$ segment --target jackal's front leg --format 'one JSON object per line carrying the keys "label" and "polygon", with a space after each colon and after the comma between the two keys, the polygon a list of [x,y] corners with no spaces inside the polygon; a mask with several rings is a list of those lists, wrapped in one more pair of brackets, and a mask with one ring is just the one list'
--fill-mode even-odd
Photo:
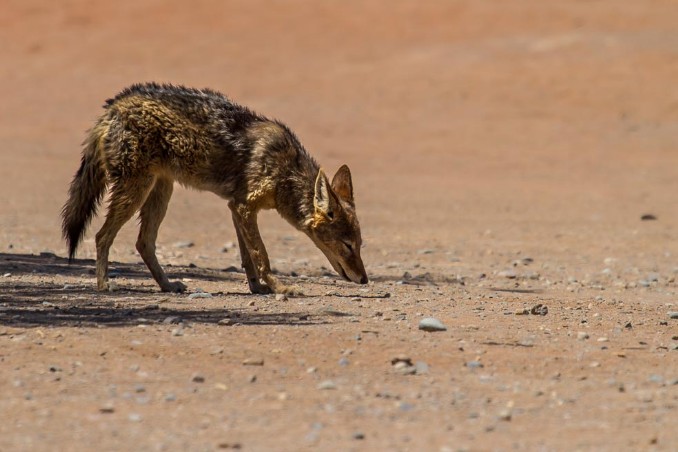
{"label": "jackal's front leg", "polygon": [[[245,205],[232,202],[228,204],[231,209],[234,223],[238,236],[243,265],[246,271],[250,288],[253,293],[267,293],[264,287],[270,288],[273,292],[293,295],[301,293],[298,289],[284,285],[271,273],[270,262],[264,244],[259,232],[257,222],[257,212]],[[266,286],[261,285],[261,281],[265,282]]]}
{"label": "jackal's front leg", "polygon": [[256,269],[253,263],[238,222],[234,212],[232,215],[239,245],[239,248],[241,256],[242,266],[245,270],[249,287],[251,292],[257,294],[268,294],[272,293],[272,289],[268,286],[261,283]]}

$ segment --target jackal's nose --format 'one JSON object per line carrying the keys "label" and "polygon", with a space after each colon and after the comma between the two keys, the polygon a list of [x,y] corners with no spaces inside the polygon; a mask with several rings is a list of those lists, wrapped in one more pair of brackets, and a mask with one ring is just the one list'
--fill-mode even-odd
{"label": "jackal's nose", "polygon": [[360,284],[366,284],[368,283],[368,279],[367,275],[363,275],[360,280]]}

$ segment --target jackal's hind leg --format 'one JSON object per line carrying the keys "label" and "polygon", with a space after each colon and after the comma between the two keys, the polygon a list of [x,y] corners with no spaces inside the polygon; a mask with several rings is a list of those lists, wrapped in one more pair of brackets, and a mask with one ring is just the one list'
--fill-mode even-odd
{"label": "jackal's hind leg", "polygon": [[149,194],[140,211],[140,229],[136,245],[138,251],[151,273],[163,292],[173,292],[180,293],[186,291],[186,286],[182,283],[178,281],[174,282],[170,282],[158,261],[156,254],[156,241],[160,225],[164,218],[166,213],[168,204],[173,191],[173,181],[165,178],[158,178]]}
{"label": "jackal's hind leg", "polygon": [[120,229],[133,215],[139,208],[144,201],[153,182],[153,176],[145,176],[131,180],[115,182],[111,190],[109,205],[105,222],[96,235],[96,246],[97,252],[96,267],[97,289],[101,291],[112,289],[108,281],[108,260],[110,247]]}

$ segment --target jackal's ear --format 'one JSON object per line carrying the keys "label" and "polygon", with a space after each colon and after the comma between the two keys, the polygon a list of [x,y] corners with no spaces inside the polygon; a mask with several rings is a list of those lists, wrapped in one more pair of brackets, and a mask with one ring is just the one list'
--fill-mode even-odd
{"label": "jackal's ear", "polygon": [[334,212],[336,208],[337,201],[326,176],[322,169],[320,169],[316,178],[315,184],[314,205],[316,212],[330,219],[334,219]]}
{"label": "jackal's ear", "polygon": [[352,180],[350,170],[347,165],[342,165],[334,176],[331,185],[332,189],[340,199],[352,205],[354,204],[353,189]]}

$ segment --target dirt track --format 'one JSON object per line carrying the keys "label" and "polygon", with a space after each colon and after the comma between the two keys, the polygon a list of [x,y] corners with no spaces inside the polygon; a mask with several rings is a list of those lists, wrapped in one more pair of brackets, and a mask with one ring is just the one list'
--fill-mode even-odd
{"label": "dirt track", "polygon": [[[674,2],[578,1],[322,2],[127,1],[95,6],[80,0],[56,3],[11,0],[0,5],[0,388],[0,450],[305,450],[678,450],[678,331],[676,281],[678,274],[678,90],[678,6]],[[106,99],[130,83],[149,80],[211,87],[291,126],[330,173],[346,162],[352,169],[365,246],[363,254],[372,283],[365,287],[339,281],[314,245],[272,213],[263,215],[261,228],[272,261],[282,278],[301,286],[309,296],[282,301],[248,294],[236,249],[223,246],[236,240],[226,204],[213,195],[176,189],[159,238],[159,258],[170,274],[212,298],[160,294],[134,248],[136,224],[126,225],[112,248],[112,271],[122,291],[101,294],[93,291],[94,223],[74,265],[67,264],[58,215],[79,160],[80,143]],[[424,316],[442,320],[448,331],[428,333],[416,327]],[[391,361],[405,354],[419,373],[410,376]],[[545,315],[529,313],[538,304],[548,307]]]}

